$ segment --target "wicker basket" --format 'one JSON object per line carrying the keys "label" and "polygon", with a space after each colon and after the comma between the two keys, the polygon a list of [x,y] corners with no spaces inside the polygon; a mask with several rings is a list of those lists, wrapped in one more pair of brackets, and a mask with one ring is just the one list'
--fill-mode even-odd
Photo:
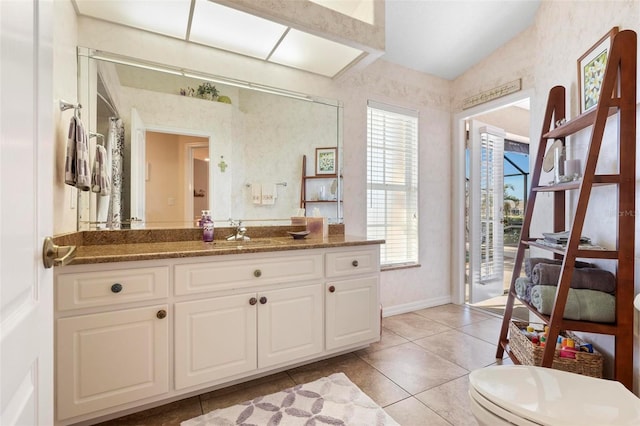
{"label": "wicker basket", "polygon": [[[533,344],[521,330],[526,328],[530,324],[525,322],[511,321],[509,327],[509,345],[510,349],[522,365],[535,365],[540,366],[542,362],[544,347]],[[602,355],[594,350],[594,353],[582,352],[576,352],[575,359],[571,358],[563,358],[559,356],[559,351],[555,350],[552,368],[598,378],[602,378],[603,366],[603,359]],[[578,344],[583,344],[585,343],[572,333],[568,331],[564,331],[559,334],[564,337],[570,337]]]}

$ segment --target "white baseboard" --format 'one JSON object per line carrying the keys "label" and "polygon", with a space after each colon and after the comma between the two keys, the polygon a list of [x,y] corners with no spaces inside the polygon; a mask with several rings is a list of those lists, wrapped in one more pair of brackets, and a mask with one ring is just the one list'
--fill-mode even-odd
{"label": "white baseboard", "polygon": [[433,307],[451,303],[451,296],[444,296],[446,297],[435,298],[426,300],[422,300],[400,305],[387,306],[383,305],[383,317],[385,317],[411,312],[416,311],[421,309]]}

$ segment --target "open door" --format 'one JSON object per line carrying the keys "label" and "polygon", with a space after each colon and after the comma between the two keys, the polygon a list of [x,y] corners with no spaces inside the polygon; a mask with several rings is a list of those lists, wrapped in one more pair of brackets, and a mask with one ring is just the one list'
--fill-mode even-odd
{"label": "open door", "polygon": [[504,179],[503,174],[504,130],[496,128],[474,120],[470,120],[469,133],[470,166],[469,199],[469,303],[477,303],[490,298],[503,295],[504,254],[503,239],[503,209]]}
{"label": "open door", "polygon": [[[53,271],[44,268],[42,256],[44,238],[53,233],[53,179],[59,176],[54,170],[54,147],[52,69],[52,33],[53,5],[49,2],[0,2],[0,92],[2,96],[0,104],[0,136],[1,144],[0,169],[0,322],[0,425],[54,425],[53,362]],[[74,114],[70,111],[62,114],[61,119],[66,125]]]}

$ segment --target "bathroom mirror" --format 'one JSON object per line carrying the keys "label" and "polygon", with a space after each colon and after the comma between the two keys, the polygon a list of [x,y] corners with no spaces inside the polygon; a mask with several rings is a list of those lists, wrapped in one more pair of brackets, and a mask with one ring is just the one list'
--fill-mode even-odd
{"label": "bathroom mirror", "polygon": [[[306,185],[306,193],[331,191],[331,196],[315,203],[306,203],[307,215],[318,213],[329,218],[330,223],[342,222],[341,204],[342,180],[334,178],[302,180],[303,156],[306,156],[306,175],[315,175],[315,153],[317,148],[341,148],[341,125],[342,107],[338,102],[216,76],[144,62],[79,47],[79,98],[82,104],[82,120],[89,134],[90,165],[93,161],[101,144],[108,153],[107,167],[111,172],[111,193],[78,192],[78,230],[134,228],[168,228],[196,226],[202,210],[210,210],[216,226],[228,226],[230,218],[252,225],[287,225],[301,206],[302,185]],[[338,177],[343,171],[337,164]]]}

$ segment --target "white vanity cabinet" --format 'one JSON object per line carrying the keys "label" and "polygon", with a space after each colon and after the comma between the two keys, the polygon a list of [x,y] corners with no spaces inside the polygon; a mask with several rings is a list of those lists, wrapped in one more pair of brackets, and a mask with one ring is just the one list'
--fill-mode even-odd
{"label": "white vanity cabinet", "polygon": [[56,426],[99,421],[143,407],[148,407],[240,381],[363,347],[379,339],[379,245],[367,245],[278,251],[65,266],[55,269],[56,385]]}
{"label": "white vanity cabinet", "polygon": [[[56,274],[56,304],[57,308],[55,356],[56,370],[56,413],[58,420],[98,411],[132,401],[165,394],[169,389],[169,331],[170,327],[169,308],[165,300],[168,292],[169,267],[118,269],[107,271],[64,273]],[[136,301],[136,307],[123,309],[123,302]]]}

